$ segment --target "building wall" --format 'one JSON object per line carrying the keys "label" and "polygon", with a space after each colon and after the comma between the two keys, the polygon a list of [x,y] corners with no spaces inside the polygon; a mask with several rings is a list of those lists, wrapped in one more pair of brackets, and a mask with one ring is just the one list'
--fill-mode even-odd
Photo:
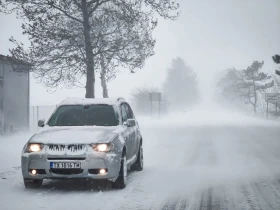
{"label": "building wall", "polygon": [[3,100],[4,118],[4,122],[8,125],[12,125],[16,129],[23,129],[28,128],[29,124],[29,73],[24,73],[14,72],[12,66],[6,63],[4,65],[4,89],[3,87],[4,93]]}
{"label": "building wall", "polygon": [[4,120],[3,105],[4,89],[3,91],[4,83],[4,66],[1,62],[0,65],[0,135],[3,132],[4,128]]}

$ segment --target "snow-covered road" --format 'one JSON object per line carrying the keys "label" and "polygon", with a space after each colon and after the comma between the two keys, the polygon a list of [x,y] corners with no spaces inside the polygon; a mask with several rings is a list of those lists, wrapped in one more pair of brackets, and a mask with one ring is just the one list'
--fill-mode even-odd
{"label": "snow-covered road", "polygon": [[90,209],[120,210],[131,209],[163,209],[167,210],[202,209],[212,210],[225,209],[248,209],[261,210],[280,209],[280,127],[279,123],[260,120],[224,114],[191,112],[158,120],[141,119],[140,123],[144,139],[144,149],[145,167],[144,171],[130,173],[127,188],[119,191],[110,189],[105,183],[97,186],[93,183],[81,181],[45,181],[42,188],[33,190],[25,189],[22,182],[20,167],[20,154],[23,146],[31,134],[25,134],[8,137],[0,137],[0,209],[60,209],[81,209],[85,210]]}

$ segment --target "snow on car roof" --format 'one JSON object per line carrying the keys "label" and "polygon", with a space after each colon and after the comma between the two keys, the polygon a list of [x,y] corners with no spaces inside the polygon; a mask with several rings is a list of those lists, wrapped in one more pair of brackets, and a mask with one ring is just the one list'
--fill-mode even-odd
{"label": "snow on car roof", "polygon": [[116,106],[120,104],[120,103],[125,101],[124,99],[120,97],[118,98],[76,98],[71,97],[64,99],[59,105],[59,106],[66,105],[86,105],[97,104],[101,104],[116,105]]}

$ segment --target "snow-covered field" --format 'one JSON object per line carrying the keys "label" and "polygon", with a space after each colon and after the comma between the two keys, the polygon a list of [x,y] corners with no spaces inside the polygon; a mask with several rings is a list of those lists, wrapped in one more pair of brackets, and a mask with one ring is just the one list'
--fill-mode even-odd
{"label": "snow-covered field", "polygon": [[140,124],[144,138],[144,147],[145,169],[141,172],[133,172],[129,174],[128,185],[126,189],[117,191],[110,188],[105,183],[98,186],[93,183],[81,181],[45,181],[41,189],[30,190],[24,188],[21,175],[20,164],[20,158],[22,147],[32,134],[27,133],[6,137],[0,137],[0,209],[70,209],[93,209],[118,210],[132,209],[163,209],[167,210],[192,209],[211,209],[215,210],[222,209],[269,209],[280,210],[280,124],[272,121],[264,121],[253,118],[240,116],[236,113],[227,114],[219,112],[194,111],[157,119],[140,118]]}

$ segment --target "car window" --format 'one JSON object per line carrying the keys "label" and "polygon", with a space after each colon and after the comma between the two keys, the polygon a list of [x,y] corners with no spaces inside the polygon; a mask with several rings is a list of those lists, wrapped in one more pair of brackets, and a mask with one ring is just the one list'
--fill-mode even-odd
{"label": "car window", "polygon": [[126,122],[128,118],[128,115],[127,110],[124,103],[123,105],[122,103],[121,108],[122,118],[122,122]]}
{"label": "car window", "polygon": [[125,105],[126,112],[128,113],[128,119],[133,119],[134,117],[131,107],[127,104],[123,104]]}
{"label": "car window", "polygon": [[87,106],[77,105],[70,105],[66,106],[63,106],[57,109],[55,113],[53,114],[48,123],[49,126],[116,126],[119,124],[117,116],[115,111],[113,107],[109,105],[91,105]]}

